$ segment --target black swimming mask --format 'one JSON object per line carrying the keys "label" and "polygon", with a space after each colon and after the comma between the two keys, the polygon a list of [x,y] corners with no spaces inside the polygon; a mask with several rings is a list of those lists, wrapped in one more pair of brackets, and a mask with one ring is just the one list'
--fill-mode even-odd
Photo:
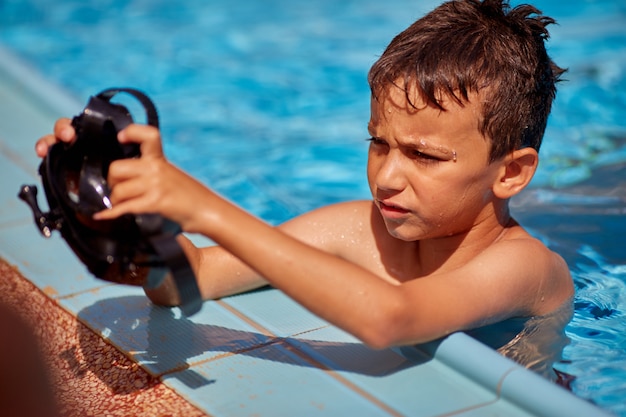
{"label": "black swimming mask", "polygon": [[158,116],[155,106],[147,96],[138,90],[121,88],[104,90],[91,98],[81,114],[73,118],[72,124],[76,132],[76,140],[70,144],[60,142],[51,146],[39,169],[50,211],[43,214],[37,203],[37,188],[33,185],[23,185],[18,196],[29,204],[34,214],[36,224],[44,236],[49,237],[54,230],[58,230],[71,248],[92,274],[101,279],[117,283],[157,288],[163,281],[167,272],[171,272],[179,293],[182,310],[187,316],[197,312],[202,304],[194,273],[182,249],[175,238],[181,231],[178,224],[156,214],[127,215],[111,220],[93,220],[93,214],[110,207],[110,190],[106,180],[110,163],[119,159],[140,157],[140,152],[138,144],[119,144],[116,134],[134,121],[130,113],[123,105],[110,102],[114,95],[122,92],[130,95],[139,101],[146,111],[147,124],[158,128]]}

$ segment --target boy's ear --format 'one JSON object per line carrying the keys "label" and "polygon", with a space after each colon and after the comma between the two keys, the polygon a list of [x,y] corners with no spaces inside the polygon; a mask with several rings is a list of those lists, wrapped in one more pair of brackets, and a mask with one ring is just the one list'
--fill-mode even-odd
{"label": "boy's ear", "polygon": [[538,154],[536,150],[532,148],[524,148],[515,151],[504,157],[501,162],[502,166],[499,175],[494,184],[493,191],[496,197],[503,199],[508,199],[521,191],[529,184],[535,173],[538,165]]}

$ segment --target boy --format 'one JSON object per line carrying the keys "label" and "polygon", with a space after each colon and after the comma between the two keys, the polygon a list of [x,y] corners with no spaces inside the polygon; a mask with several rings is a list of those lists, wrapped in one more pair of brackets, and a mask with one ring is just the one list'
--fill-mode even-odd
{"label": "boy", "polygon": [[[142,158],[115,161],[109,169],[112,209],[96,214],[96,219],[110,219],[125,213],[157,212],[179,223],[186,232],[204,234],[220,246],[199,249],[181,235],[180,241],[194,267],[204,299],[217,298],[271,284],[317,315],[352,334],[375,349],[430,341],[456,331],[471,329],[516,317],[545,316],[570,303],[574,287],[565,261],[527,233],[510,215],[507,201],[527,186],[537,168],[539,148],[559,77],[564,72],[547,57],[544,43],[551,20],[529,5],[511,9],[501,0],[462,0],[445,3],[398,35],[371,69],[369,79],[372,92],[369,131],[371,135],[367,172],[373,200],[346,202],[314,210],[274,228],[233,205],[164,159],[157,129],[133,124],[119,134],[119,141],[140,143]],[[55,140],[72,141],[75,135],[67,119],[60,119],[53,134],[40,139],[35,148],[41,157]],[[169,281],[147,295],[158,304],[175,305],[179,300]]]}

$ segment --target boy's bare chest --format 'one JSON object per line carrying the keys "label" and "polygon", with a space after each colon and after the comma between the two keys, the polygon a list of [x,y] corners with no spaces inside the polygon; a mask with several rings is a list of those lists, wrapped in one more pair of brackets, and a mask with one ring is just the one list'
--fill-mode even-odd
{"label": "boy's bare chest", "polygon": [[394,283],[402,283],[421,276],[421,268],[417,254],[416,242],[403,242],[388,236],[378,236],[369,229],[356,240],[351,243],[355,244],[349,249],[344,257],[381,277],[381,278]]}

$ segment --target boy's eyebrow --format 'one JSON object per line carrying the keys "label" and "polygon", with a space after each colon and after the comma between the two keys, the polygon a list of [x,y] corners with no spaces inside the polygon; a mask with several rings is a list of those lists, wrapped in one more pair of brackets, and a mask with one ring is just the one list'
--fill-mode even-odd
{"label": "boy's eyebrow", "polygon": [[422,139],[406,141],[398,140],[401,145],[415,149],[419,151],[427,150],[436,154],[436,156],[442,159],[447,160],[452,160],[456,162],[457,156],[456,150],[447,147],[442,145],[433,144],[422,138]]}
{"label": "boy's eyebrow", "polygon": [[[409,140],[405,140],[396,138],[396,141],[402,146],[412,148],[419,151],[427,150],[436,153],[436,156],[444,160],[451,160],[456,162],[457,158],[457,151],[442,145],[435,145],[422,138],[418,139],[410,138]],[[368,123],[368,133],[375,138],[380,138],[375,133],[372,125]]]}

